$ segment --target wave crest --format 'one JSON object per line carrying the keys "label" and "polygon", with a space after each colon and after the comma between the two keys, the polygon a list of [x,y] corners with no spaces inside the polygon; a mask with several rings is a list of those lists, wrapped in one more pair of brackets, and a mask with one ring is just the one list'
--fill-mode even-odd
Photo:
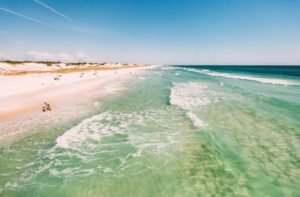
{"label": "wave crest", "polygon": [[77,147],[81,145],[85,145],[83,144],[88,142],[86,141],[92,141],[87,144],[90,146],[94,143],[90,143],[94,141],[100,141],[104,137],[110,136],[116,134],[122,134],[124,130],[128,128],[132,124],[142,124],[144,119],[136,114],[118,114],[118,120],[113,122],[113,114],[108,111],[84,120],[76,126],[72,128],[56,139],[57,146],[63,148],[68,148]]}
{"label": "wave crest", "polygon": [[256,77],[244,75],[238,75],[226,73],[222,73],[214,72],[208,70],[186,69],[187,70],[193,72],[195,72],[212,76],[216,77],[220,77],[227,78],[244,80],[260,82],[261,83],[277,85],[287,85],[285,86],[292,85],[299,85],[299,83],[294,82],[290,80],[281,79],[269,78]]}

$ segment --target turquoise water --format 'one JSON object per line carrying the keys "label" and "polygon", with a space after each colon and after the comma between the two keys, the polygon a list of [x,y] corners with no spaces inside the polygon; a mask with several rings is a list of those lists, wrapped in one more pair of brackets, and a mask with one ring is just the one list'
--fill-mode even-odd
{"label": "turquoise water", "polygon": [[0,149],[0,196],[300,196],[300,88],[299,67],[286,68],[277,67],[268,73],[268,68],[244,68],[212,67],[168,67],[155,69],[142,80],[137,80],[131,84],[129,90],[118,96],[100,99],[101,106],[83,119],[62,123],[58,126],[32,134]]}

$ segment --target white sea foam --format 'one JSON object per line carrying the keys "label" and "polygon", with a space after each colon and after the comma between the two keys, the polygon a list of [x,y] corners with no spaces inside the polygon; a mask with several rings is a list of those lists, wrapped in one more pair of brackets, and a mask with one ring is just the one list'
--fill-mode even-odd
{"label": "white sea foam", "polygon": [[205,74],[210,71],[206,69],[200,69],[186,68],[182,68],[187,71],[194,72],[202,74]]}
{"label": "white sea foam", "polygon": [[[136,148],[136,151],[131,153],[131,156],[138,157],[142,155],[146,151],[150,151],[154,154],[160,154],[160,150],[164,148],[168,144],[176,143],[173,136],[168,133],[158,132],[142,133],[144,132],[135,132],[135,126],[143,126],[146,118],[149,121],[154,121],[159,125],[163,124],[157,116],[161,116],[163,111],[156,112],[152,111],[125,113],[108,111],[84,120],[76,126],[67,131],[56,139],[56,147],[59,148],[72,149],[78,151],[79,154],[84,154],[81,160],[85,160],[85,155],[94,154],[89,151],[95,152],[101,146],[101,142],[104,137],[112,136],[118,134],[126,135],[126,140],[122,141],[121,143],[129,144]],[[51,156],[51,153],[47,154]],[[75,155],[81,157],[80,155]]]}
{"label": "white sea foam", "polygon": [[[95,132],[95,128],[93,128],[93,122],[99,122],[105,117],[106,113],[102,113],[102,114],[97,115],[90,118],[86,119],[80,123],[76,126],[72,128],[66,132],[61,136],[56,139],[57,146],[64,148],[70,148],[72,143],[79,143],[89,137],[100,140],[102,136],[101,133],[102,135],[101,131],[99,131],[100,133],[93,132],[92,135],[88,135],[90,130]],[[108,132],[103,131],[105,132],[103,134]]]}
{"label": "white sea foam", "polygon": [[160,68],[163,70],[172,70],[177,69],[177,67],[171,66],[164,66]]}
{"label": "white sea foam", "polygon": [[269,78],[256,77],[244,75],[238,75],[226,73],[213,72],[205,69],[201,70],[193,69],[186,69],[186,70],[199,73],[217,77],[229,78],[234,79],[247,80],[252,81],[256,81],[261,83],[277,85],[287,85],[285,86],[292,85],[299,85],[299,84],[290,80],[281,79]]}
{"label": "white sea foam", "polygon": [[205,127],[205,123],[196,115],[192,112],[191,111],[187,113],[187,115],[191,120],[194,126],[201,128]]}
{"label": "white sea foam", "polygon": [[83,148],[84,150],[91,149],[95,148],[99,143],[103,137],[111,136],[115,134],[123,134],[126,129],[131,125],[143,125],[143,116],[136,113],[124,113],[107,111],[100,114],[84,120],[80,123],[63,134],[56,139],[56,143],[57,147],[66,148],[70,148],[79,149]]}
{"label": "white sea foam", "polygon": [[[143,111],[133,112],[107,111],[84,120],[74,127],[70,129],[56,139],[56,146],[39,150],[38,156],[28,164],[19,167],[25,170],[17,177],[7,182],[1,190],[12,190],[18,189],[37,180],[36,177],[45,173],[54,177],[74,177],[75,175],[86,176],[97,173],[111,173],[118,174],[129,171],[133,164],[133,158],[144,157],[150,154],[161,159],[162,165],[168,162],[169,159],[168,146],[178,142],[177,140],[180,135],[180,130],[174,133],[174,129],[177,125],[184,117],[178,117],[175,115],[179,110],[168,109],[154,109]],[[153,166],[143,159],[140,165],[141,170],[147,170],[151,170]],[[146,124],[154,125],[152,130],[143,130],[142,127]],[[87,163],[92,165],[76,165],[75,160],[82,163]],[[136,173],[141,171],[138,169],[130,173]],[[121,162],[111,162],[115,160]]]}
{"label": "white sea foam", "polygon": [[263,83],[278,85],[296,85],[298,84],[289,80],[280,79],[268,78],[264,78],[248,76],[240,75],[235,75],[223,73],[209,72],[205,73],[211,76],[214,76],[226,78],[238,79],[245,80],[255,81]]}
{"label": "white sea foam", "polygon": [[[100,141],[104,137],[110,136],[118,133],[122,133],[130,124],[143,124],[143,118],[136,114],[132,114],[120,113],[114,114],[108,111],[84,120],[76,126],[72,128],[56,139],[57,146],[63,148],[70,148],[79,147],[83,144],[87,143],[86,146],[93,148],[93,143],[89,143],[86,141]],[[114,123],[113,119],[117,119]]]}
{"label": "white sea foam", "polygon": [[188,109],[186,110],[197,108],[197,107],[209,104],[212,101],[207,97],[212,93],[208,91],[208,87],[207,85],[202,83],[197,83],[189,82],[187,83],[175,83],[173,88],[171,89],[170,98],[170,103],[179,107],[183,109]]}
{"label": "white sea foam", "polygon": [[57,176],[59,174],[57,170],[55,169],[51,169],[49,170],[49,174],[51,174],[53,176]]}

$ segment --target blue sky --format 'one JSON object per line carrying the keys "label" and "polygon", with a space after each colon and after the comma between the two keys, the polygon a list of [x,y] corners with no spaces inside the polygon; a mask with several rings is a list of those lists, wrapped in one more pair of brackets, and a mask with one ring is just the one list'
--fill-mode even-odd
{"label": "blue sky", "polygon": [[146,0],[0,0],[0,57],[14,59],[57,59],[67,61],[81,61],[85,60],[98,61],[115,61],[141,63],[172,64],[300,64],[300,0]]}

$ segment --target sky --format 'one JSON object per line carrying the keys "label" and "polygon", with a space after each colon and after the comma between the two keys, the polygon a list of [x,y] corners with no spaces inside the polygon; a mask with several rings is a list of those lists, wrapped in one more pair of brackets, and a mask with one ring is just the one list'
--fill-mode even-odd
{"label": "sky", "polygon": [[126,63],[177,64],[199,64],[203,65],[228,64],[258,64],[262,65],[269,64],[300,65],[300,0],[0,0],[0,59],[80,61],[116,61]]}

